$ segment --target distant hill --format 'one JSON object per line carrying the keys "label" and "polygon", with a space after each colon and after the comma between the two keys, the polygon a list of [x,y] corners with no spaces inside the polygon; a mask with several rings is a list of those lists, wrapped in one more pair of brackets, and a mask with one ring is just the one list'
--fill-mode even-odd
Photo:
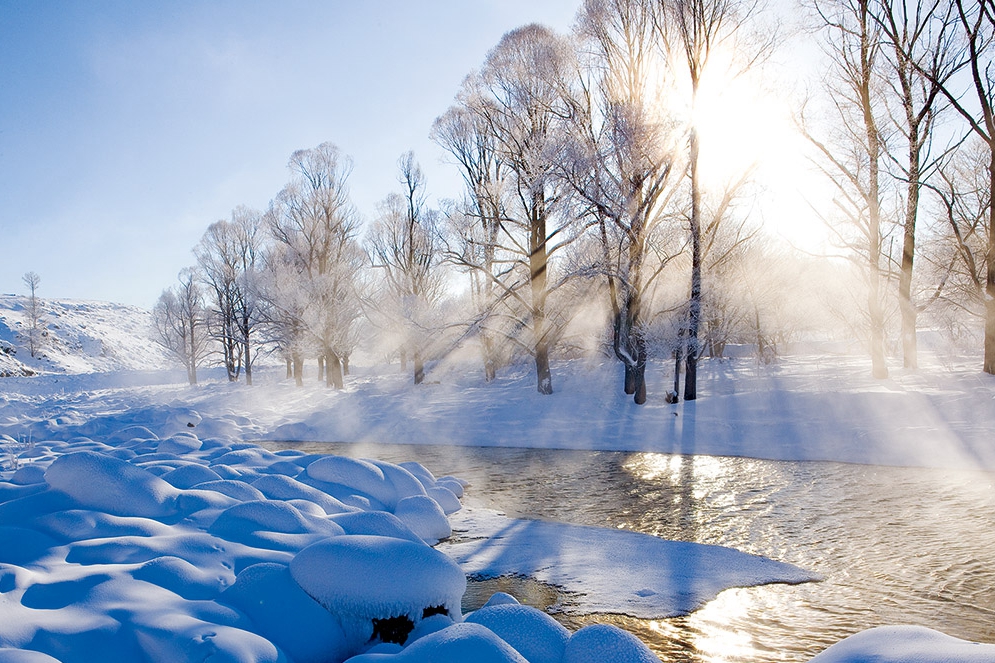
{"label": "distant hill", "polygon": [[163,349],[151,339],[151,315],[149,311],[136,307],[104,302],[69,300],[38,299],[43,313],[41,346],[33,359],[29,351],[27,333],[29,322],[25,309],[26,296],[0,295],[0,377],[21,376],[43,373],[81,374],[126,370],[156,370],[173,367]]}

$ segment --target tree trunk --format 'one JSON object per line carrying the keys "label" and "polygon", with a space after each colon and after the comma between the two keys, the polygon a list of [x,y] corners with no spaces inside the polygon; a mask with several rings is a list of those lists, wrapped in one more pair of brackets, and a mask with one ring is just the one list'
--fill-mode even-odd
{"label": "tree trunk", "polygon": [[320,382],[325,379],[325,358],[322,354],[317,357],[318,369],[318,381]]}
{"label": "tree trunk", "polygon": [[304,365],[303,358],[298,353],[294,353],[292,358],[294,378],[296,386],[300,387],[303,386],[303,369]]}
{"label": "tree trunk", "polygon": [[692,127],[689,140],[690,146],[691,208],[690,232],[692,259],[691,289],[688,316],[687,341],[685,364],[685,381],[684,398],[687,402],[696,400],[696,385],[697,363],[699,352],[698,341],[701,311],[702,269],[701,240],[701,198],[698,173],[699,141],[697,130]]}
{"label": "tree trunk", "polygon": [[[986,293],[985,308],[986,312],[984,346],[984,373],[995,374],[995,204],[989,204],[988,244],[986,255],[987,268],[986,277]],[[990,191],[995,195],[995,151],[990,143],[990,161],[989,165]]]}
{"label": "tree trunk", "polygon": [[636,339],[637,347],[636,357],[637,361],[636,365],[633,370],[635,377],[635,383],[634,400],[635,404],[640,405],[645,404],[647,397],[647,393],[645,377],[645,372],[647,356],[646,344],[642,334],[638,334]]}
{"label": "tree trunk", "polygon": [[286,364],[286,379],[289,379],[293,377],[293,366],[291,358],[287,357],[285,358]]}
{"label": "tree trunk", "polygon": [[868,305],[870,323],[872,374],[874,378],[883,379],[889,377],[885,359],[884,336],[884,313],[880,301],[881,251],[879,163],[882,149],[880,138],[873,112],[873,105],[871,97],[872,59],[871,28],[869,24],[873,20],[869,15],[868,0],[859,0],[861,28],[861,77],[860,94],[869,163],[867,200],[868,208],[868,256],[869,282]]}
{"label": "tree trunk", "polygon": [[482,332],[480,334],[481,349],[484,367],[484,372],[485,382],[489,382],[496,379],[496,374],[497,364],[494,353],[493,342],[489,335]]}
{"label": "tree trunk", "polygon": [[343,376],[342,365],[340,357],[329,349],[325,348],[325,358],[326,380],[326,386],[336,389],[343,389]]}
{"label": "tree trunk", "polygon": [[912,193],[912,187],[910,183],[909,191],[910,201],[908,205],[904,234],[903,251],[899,284],[899,300],[901,316],[903,357],[903,367],[907,369],[918,369],[917,352],[917,312],[911,291],[915,245],[915,208],[918,204],[911,201]]}
{"label": "tree trunk", "polygon": [[544,395],[549,395],[553,393],[550,368],[549,363],[549,351],[548,344],[544,341],[540,341],[535,348],[535,360],[537,380],[537,392]]}
{"label": "tree trunk", "polygon": [[341,359],[342,368],[342,372],[345,377],[350,375],[350,353],[345,353]]}
{"label": "tree trunk", "polygon": [[548,261],[546,242],[546,234],[545,201],[541,198],[542,194],[533,193],[529,241],[530,253],[529,257],[532,300],[532,322],[535,345],[534,349],[536,366],[537,390],[540,394],[549,395],[553,393],[549,360],[549,341],[546,326],[545,304],[547,295]]}
{"label": "tree trunk", "polygon": [[[916,227],[921,185],[920,181],[921,172],[920,153],[923,146],[920,130],[920,120],[914,108],[914,96],[910,79],[912,75],[912,68],[905,54],[899,53],[899,77],[902,89],[908,134],[908,172],[907,195],[903,235],[903,247],[899,283],[899,302],[901,317],[901,332],[903,352],[903,368],[914,370],[918,368],[917,347],[917,310],[912,295],[912,285],[915,250]],[[924,133],[928,134],[930,125],[926,124]]]}
{"label": "tree trunk", "polygon": [[666,400],[670,403],[675,403],[679,402],[680,394],[680,380],[685,330],[685,324],[683,321],[678,331],[678,343],[674,350],[674,366],[673,387],[672,391],[668,394]]}
{"label": "tree trunk", "polygon": [[624,393],[627,395],[632,395],[636,393],[637,385],[637,377],[635,371],[635,366],[625,361],[624,366]]}
{"label": "tree trunk", "polygon": [[413,366],[413,383],[417,385],[423,383],[425,375],[423,360],[420,351],[414,350],[412,354]]}
{"label": "tree trunk", "polygon": [[250,345],[248,335],[244,339],[242,348],[244,372],[247,386],[252,386],[252,365],[250,355]]}

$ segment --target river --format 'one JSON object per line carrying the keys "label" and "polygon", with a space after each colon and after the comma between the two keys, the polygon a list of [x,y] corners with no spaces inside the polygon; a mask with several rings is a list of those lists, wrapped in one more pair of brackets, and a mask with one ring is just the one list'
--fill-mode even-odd
{"label": "river", "polygon": [[[555,616],[573,629],[594,621],[611,621],[636,634],[665,660],[699,663],[775,663],[807,660],[840,639],[870,627],[894,624],[920,624],[966,640],[995,643],[995,477],[994,473],[858,465],[827,462],[786,462],[739,458],[641,453],[392,445],[266,443],[268,449],[290,448],[399,462],[416,459],[438,476],[449,474],[468,480],[467,499],[511,516],[633,530],[670,539],[726,546],[794,564],[822,575],[823,582],[730,589],[692,615],[659,620],[638,620],[616,615]],[[471,586],[464,604],[472,610],[495,589],[508,590],[540,608],[556,602],[555,590],[509,579]]]}

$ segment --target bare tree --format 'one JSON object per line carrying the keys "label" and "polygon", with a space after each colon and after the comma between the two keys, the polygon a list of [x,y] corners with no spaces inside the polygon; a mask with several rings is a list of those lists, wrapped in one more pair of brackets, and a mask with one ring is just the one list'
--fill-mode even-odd
{"label": "bare tree", "polygon": [[[939,216],[940,227],[925,257],[934,270],[936,286],[929,299],[938,301],[946,310],[956,313],[950,317],[963,318],[963,313],[983,321],[986,316],[986,263],[988,227],[991,196],[988,146],[975,138],[944,158],[940,164],[935,178],[926,184],[940,202],[942,212]],[[961,327],[951,322],[947,326]]]}
{"label": "bare tree", "polygon": [[453,203],[446,214],[448,225],[444,250],[448,260],[469,274],[471,286],[470,290],[474,311],[469,333],[479,339],[485,381],[495,380],[498,361],[493,332],[487,323],[498,297],[496,284],[500,282],[504,268],[497,258],[498,235],[504,215],[502,199],[504,186],[505,169],[493,136],[487,128],[485,119],[470,110],[474,88],[472,76],[464,84],[456,103],[434,122],[431,135],[434,141],[452,154],[460,169],[467,192],[465,200],[459,204]]}
{"label": "bare tree", "polygon": [[950,104],[969,126],[971,132],[987,148],[988,198],[986,229],[984,296],[985,319],[983,371],[995,375],[995,205],[991,204],[995,189],[995,74],[992,70],[992,56],[995,51],[995,2],[991,0],[953,0],[951,12],[938,11],[934,14],[937,28],[954,39],[955,49],[950,61],[950,68],[937,75],[915,60],[911,61],[916,70],[936,85]]}
{"label": "bare tree", "polygon": [[[308,295],[301,281],[296,253],[284,244],[277,243],[266,251],[264,259],[265,267],[262,271],[259,282],[261,295],[266,304],[269,337],[287,363],[287,378],[293,378],[297,386],[303,386],[303,369],[305,356],[318,353],[313,339],[308,333],[305,320],[305,313],[308,306]],[[266,215],[267,226],[274,222],[271,217],[276,211],[272,207]]]}
{"label": "bare tree", "polygon": [[861,241],[853,248],[860,253],[867,280],[867,308],[870,326],[870,349],[873,376],[880,379],[888,376],[884,348],[885,317],[882,299],[882,188],[881,165],[883,150],[879,113],[882,107],[878,91],[883,43],[881,30],[871,13],[870,0],[831,0],[823,3],[817,1],[816,9],[828,33],[829,50],[836,82],[828,89],[838,118],[838,134],[833,144],[806,133],[824,159],[818,166],[832,182],[837,193],[836,207],[859,233]]}
{"label": "bare tree", "polygon": [[[502,314],[515,319],[514,333],[505,337],[531,352],[535,361],[538,392],[549,395],[553,392],[549,355],[559,329],[546,303],[557,282],[550,280],[551,261],[558,250],[570,242],[569,225],[557,212],[562,198],[551,157],[558,145],[560,126],[570,111],[562,89],[572,66],[567,42],[542,26],[530,25],[508,32],[489,53],[479,76],[470,76],[460,99],[479,127],[492,139],[487,146],[493,149],[505,172],[501,192],[501,215],[495,228],[494,260],[507,260],[502,279],[483,272],[480,277],[491,279]],[[463,264],[464,268],[475,269],[475,265]]]}
{"label": "bare tree", "polygon": [[903,367],[917,369],[917,323],[918,307],[912,291],[914,262],[916,251],[916,232],[923,183],[935,169],[936,162],[931,149],[936,121],[943,108],[940,88],[948,79],[951,69],[952,44],[949,32],[943,29],[953,9],[951,5],[930,0],[902,1],[880,0],[871,8],[888,46],[886,55],[891,74],[885,77],[900,108],[891,115],[905,148],[905,155],[896,154],[897,150],[888,149],[891,161],[898,170],[897,177],[905,186],[902,252],[900,262],[899,285],[899,301],[902,327]]}
{"label": "bare tree", "polygon": [[152,311],[154,340],[167,350],[183,365],[187,372],[189,384],[193,385],[197,383],[197,369],[208,352],[208,338],[206,332],[206,311],[196,272],[191,267],[180,271],[178,284],[172,288],[164,290]]}
{"label": "bare tree", "polygon": [[232,213],[231,220],[220,220],[210,225],[195,252],[202,275],[212,295],[213,314],[208,327],[211,335],[219,344],[230,382],[236,381],[244,369],[247,383],[251,385],[253,364],[255,357],[251,343],[254,330],[261,324],[256,279],[262,251],[261,216],[258,212],[239,206]]}
{"label": "bare tree", "polygon": [[43,314],[37,292],[41,279],[37,273],[29,271],[21,278],[29,291],[26,308],[28,320],[28,330],[27,337],[30,355],[33,359],[41,347],[44,339],[43,334]]}
{"label": "bare tree", "polygon": [[560,162],[562,176],[571,186],[574,200],[595,231],[602,250],[596,269],[605,277],[612,314],[612,348],[625,368],[624,390],[640,404],[645,402],[647,291],[676,252],[663,250],[659,230],[684,168],[674,147],[683,133],[661,104],[668,84],[666,65],[656,39],[653,6],[647,2],[624,0],[588,0],[580,10],[578,26],[585,71],[574,99],[573,138]]}
{"label": "bare tree", "polygon": [[415,160],[413,152],[409,151],[398,160],[399,180],[404,190],[402,194],[391,194],[380,204],[379,215],[369,238],[370,254],[373,267],[382,270],[386,291],[376,308],[399,323],[403,330],[402,353],[410,349],[413,365],[413,382],[419,385],[424,379],[424,361],[422,349],[429,331],[431,307],[439,301],[443,292],[443,283],[439,272],[438,235],[435,211],[427,208],[425,202],[425,182],[423,172]]}
{"label": "bare tree", "polygon": [[716,55],[724,50],[732,53],[738,72],[749,70],[770,52],[775,42],[776,32],[768,28],[766,38],[747,34],[747,28],[760,9],[757,0],[670,0],[658,2],[657,25],[668,52],[672,58],[682,64],[689,84],[690,94],[691,123],[688,129],[688,152],[690,187],[689,233],[692,266],[688,317],[684,396],[687,401],[697,399],[697,361],[700,354],[699,333],[701,318],[703,250],[702,246],[702,227],[706,222],[702,217],[702,190],[699,164],[701,136],[695,118],[702,81],[715,67]]}

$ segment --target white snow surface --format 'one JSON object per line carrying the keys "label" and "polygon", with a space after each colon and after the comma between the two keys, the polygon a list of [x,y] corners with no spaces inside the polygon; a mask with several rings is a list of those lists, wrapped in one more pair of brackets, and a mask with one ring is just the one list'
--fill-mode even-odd
{"label": "white snow surface", "polygon": [[40,346],[34,357],[30,355],[27,338],[30,320],[25,310],[27,297],[13,295],[0,295],[0,376],[13,376],[43,373],[62,373],[75,374],[126,370],[139,372],[160,371],[171,367],[166,352],[152,340],[151,314],[145,309],[105,302],[38,298],[41,325]]}
{"label": "white snow surface", "polygon": [[648,619],[657,619],[689,613],[701,607],[725,589],[781,582],[794,584],[817,580],[818,576],[792,565],[722,547],[667,540],[636,532],[570,525],[554,522],[510,519],[487,509],[468,508],[453,516],[453,528],[467,533],[468,539],[442,544],[441,549],[454,558],[471,577],[486,579],[508,576],[528,577],[582,596],[581,605],[566,604],[560,607],[566,613],[613,613]]}
{"label": "white snow surface", "polygon": [[810,663],[860,663],[872,661],[876,663],[990,663],[995,660],[995,645],[970,642],[955,638],[924,627],[903,625],[879,627],[860,632],[830,647],[812,659]]}
{"label": "white snow surface", "polygon": [[528,366],[509,369],[490,385],[470,367],[432,373],[440,383],[415,386],[394,367],[356,367],[342,392],[327,389],[312,376],[302,389],[283,379],[282,368],[258,368],[253,388],[213,381],[194,387],[156,384],[158,377],[123,373],[6,378],[0,388],[0,434],[32,434],[36,438],[99,434],[128,423],[176,432],[195,426],[200,437],[222,435],[243,439],[426,444],[645,451],[752,457],[776,460],[825,460],[872,464],[995,470],[995,448],[990,439],[995,426],[995,377],[981,373],[979,361],[923,357],[919,372],[893,371],[891,379],[874,380],[863,357],[785,356],[776,366],[758,367],[752,359],[703,361],[699,369],[699,401],[673,406],[662,401],[670,374],[661,366],[653,366],[650,402],[639,407],[621,392],[621,368],[613,361],[554,363],[555,394],[539,399]]}
{"label": "white snow surface", "polygon": [[[245,440],[290,439],[615,449],[967,468],[995,469],[995,377],[982,375],[973,364],[937,360],[920,371],[873,382],[862,359],[797,357],[760,369],[752,361],[702,362],[698,403],[671,406],[656,398],[639,408],[620,393],[617,365],[575,361],[554,365],[554,396],[539,398],[526,368],[487,384],[467,373],[434,373],[441,383],[412,387],[405,376],[361,368],[340,393],[312,384],[298,390],[273,371],[258,371],[256,387],[210,382],[191,388],[150,373],[56,374],[0,380],[0,432],[5,454],[0,493],[0,660],[114,661],[161,660],[306,661],[360,655],[357,661],[525,660],[520,652],[485,625],[460,622],[458,615],[414,615],[415,629],[404,647],[355,635],[355,623],[320,606],[289,573],[292,560],[307,547],[350,535],[428,546],[444,533],[417,529],[442,517],[458,536],[439,546],[472,574],[523,573],[564,587],[575,602],[563,609],[663,615],[696,608],[727,586],[809,580],[804,570],[725,549],[668,542],[627,532],[508,520],[473,508],[452,512],[460,483],[414,464],[330,461],[292,451],[270,453]],[[858,634],[826,651],[818,661],[857,661],[899,650],[909,661],[995,661],[995,646],[966,643],[923,629]],[[570,635],[562,661],[598,660],[599,646],[615,660],[654,660],[642,644],[612,626]],[[431,516],[403,519],[405,500],[435,504]],[[646,568],[645,559],[658,559],[659,573]],[[426,608],[439,597],[425,594]],[[536,625],[523,616],[522,630]]]}

